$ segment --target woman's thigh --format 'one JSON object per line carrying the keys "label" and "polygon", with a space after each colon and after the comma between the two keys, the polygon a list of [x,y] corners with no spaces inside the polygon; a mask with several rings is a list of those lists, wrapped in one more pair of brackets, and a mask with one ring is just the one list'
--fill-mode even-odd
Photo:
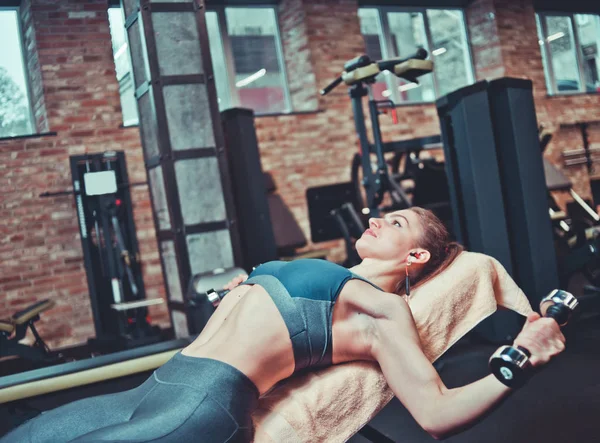
{"label": "woman's thigh", "polygon": [[240,439],[244,431],[226,409],[221,406],[218,402],[205,392],[192,389],[185,385],[159,383],[145,397],[128,420],[98,429],[79,437],[75,442],[104,441],[151,442],[172,443],[197,442],[220,443],[239,441],[244,442],[249,440]]}
{"label": "woman's thigh", "polygon": [[33,443],[52,442],[63,442],[70,441],[101,427],[121,422],[131,416],[133,410],[154,387],[155,383],[151,377],[136,388],[122,392],[86,398],[46,411],[28,421],[4,437],[0,442],[29,442]]}

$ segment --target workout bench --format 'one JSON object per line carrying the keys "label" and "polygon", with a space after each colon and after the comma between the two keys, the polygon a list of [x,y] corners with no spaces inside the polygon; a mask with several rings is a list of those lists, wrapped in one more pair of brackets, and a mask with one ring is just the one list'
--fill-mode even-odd
{"label": "workout bench", "polygon": [[[9,319],[0,320],[0,358],[4,357],[17,355],[23,358],[34,361],[42,361],[50,359],[50,351],[46,344],[40,336],[36,328],[34,323],[39,320],[41,313],[52,308],[55,303],[50,300],[42,300],[16,313]],[[28,328],[30,328],[35,338],[35,343],[31,346],[18,343],[25,337]],[[14,334],[13,338],[9,338]]]}

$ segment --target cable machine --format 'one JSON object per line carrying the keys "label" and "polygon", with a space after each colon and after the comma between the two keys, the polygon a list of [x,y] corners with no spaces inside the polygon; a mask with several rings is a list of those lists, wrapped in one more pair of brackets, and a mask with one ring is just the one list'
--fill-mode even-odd
{"label": "cable machine", "polygon": [[91,347],[104,351],[121,350],[156,342],[161,339],[160,328],[151,325],[147,307],[164,301],[160,298],[147,300],[143,280],[129,187],[147,183],[129,184],[124,153],[112,151],[103,153],[70,157],[73,190],[43,194],[40,197],[53,197],[63,195],[73,195],[75,199],[86,272],[96,335],[88,341]]}

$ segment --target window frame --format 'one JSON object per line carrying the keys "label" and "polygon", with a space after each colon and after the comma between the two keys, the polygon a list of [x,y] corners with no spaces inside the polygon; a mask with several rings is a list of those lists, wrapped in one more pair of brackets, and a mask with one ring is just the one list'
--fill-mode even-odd
{"label": "window frame", "polygon": [[388,13],[421,13],[423,18],[424,31],[427,47],[423,48],[428,51],[429,57],[434,63],[434,69],[431,75],[433,76],[432,81],[435,99],[431,101],[424,100],[416,101],[400,101],[398,89],[390,87],[390,83],[386,78],[386,82],[391,91],[390,99],[394,102],[396,106],[406,106],[435,103],[440,97],[439,93],[440,89],[439,82],[435,70],[435,60],[436,56],[431,49],[433,45],[433,39],[427,14],[427,10],[441,10],[460,11],[463,18],[463,26],[461,26],[461,32],[462,36],[465,40],[468,57],[465,63],[469,65],[466,70],[468,77],[467,85],[475,83],[476,78],[472,50],[470,43],[470,38],[466,22],[465,13],[464,8],[454,7],[425,7],[385,6],[372,6],[360,6],[359,9],[374,9],[378,11],[379,28],[381,33],[380,38],[381,50],[383,58],[388,58],[392,57],[390,53],[392,49],[391,36],[388,20]]}
{"label": "window frame", "polygon": [[20,51],[21,55],[20,59],[24,77],[25,85],[25,93],[27,100],[30,122],[31,132],[26,134],[22,134],[13,137],[21,137],[30,135],[34,135],[38,133],[37,121],[35,117],[33,106],[33,98],[32,94],[31,81],[28,68],[25,59],[24,35],[23,33],[21,17],[21,10],[20,6],[0,6],[0,12],[5,11],[15,11],[17,16],[17,31],[20,44]]}
{"label": "window frame", "polygon": [[[241,107],[241,103],[235,82],[235,67],[231,45],[231,41],[227,32],[227,24],[225,12],[226,8],[246,9],[255,8],[271,9],[275,17],[275,33],[277,54],[277,58],[282,68],[283,81],[284,85],[284,110],[276,113],[260,113],[253,110],[256,116],[267,115],[289,114],[293,112],[292,103],[285,60],[277,7],[275,5],[266,3],[259,3],[257,4],[234,4],[211,5],[206,7],[206,12],[214,12],[217,16],[218,29],[223,49],[223,56],[225,60],[227,82],[228,86],[227,97],[229,100],[229,108]],[[107,9],[114,8],[122,9],[120,4],[110,2]],[[123,127],[129,127],[139,125],[139,114],[138,117],[138,122],[127,124],[123,121]],[[130,70],[129,75],[132,75],[132,63],[130,53],[128,48],[127,52],[130,63]]]}
{"label": "window frame", "polygon": [[[285,60],[278,13],[277,7],[272,4],[265,3],[263,4],[237,4],[233,5],[227,4],[207,6],[206,11],[216,13],[220,36],[224,54],[226,69],[227,82],[229,86],[228,94],[230,101],[229,105],[231,108],[240,107],[241,103],[235,82],[235,66],[230,38],[227,31],[227,22],[225,10],[228,8],[235,9],[269,9],[273,11],[275,19],[275,33],[277,54],[277,58],[282,70],[284,93],[284,110],[275,114],[287,114],[293,112],[286,65]],[[271,115],[274,113],[259,113],[254,110],[256,116],[265,115]]]}
{"label": "window frame", "polygon": [[[560,12],[558,11],[536,11],[536,21],[538,25],[538,40],[544,66],[544,71],[548,95],[552,96],[575,95],[585,94],[598,95],[600,92],[587,91],[586,84],[584,64],[584,57],[581,46],[579,36],[579,31],[576,24],[575,15],[593,15],[600,16],[600,14],[595,13]],[[546,41],[548,37],[546,18],[549,17],[568,17],[573,34],[573,43],[575,47],[575,54],[578,65],[579,81],[579,90],[575,91],[559,91],[557,85],[549,46]],[[540,30],[542,34],[539,35]]]}
{"label": "window frame", "polygon": [[[119,98],[121,105],[122,128],[127,128],[139,126],[139,111],[137,107],[137,100],[135,88],[135,81],[133,77],[133,68],[131,54],[129,46],[129,39],[126,28],[124,28],[125,39],[125,43],[127,46],[125,53],[128,60],[130,70],[120,78],[116,74],[116,61],[113,52],[113,62],[115,65],[115,77],[119,86]],[[136,120],[125,120],[122,107],[121,84],[121,80],[126,78],[130,78],[132,83],[134,101],[136,101]],[[123,14],[123,8],[119,5],[108,4],[107,13],[109,16],[109,32],[111,39],[111,53],[112,51],[112,34],[110,31],[110,15],[109,10],[111,9],[120,10],[121,15],[124,25],[126,18]]]}

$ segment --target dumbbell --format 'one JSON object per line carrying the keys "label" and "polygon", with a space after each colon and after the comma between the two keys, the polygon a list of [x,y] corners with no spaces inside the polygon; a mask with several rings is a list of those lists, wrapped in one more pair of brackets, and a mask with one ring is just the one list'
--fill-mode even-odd
{"label": "dumbbell", "polygon": [[218,306],[220,302],[229,291],[222,289],[224,285],[228,283],[235,277],[245,272],[242,268],[236,267],[230,268],[218,268],[211,271],[194,275],[190,281],[187,292],[187,297],[191,305],[195,307],[201,307],[206,305],[207,299],[212,306],[211,311]]}
{"label": "dumbbell", "polygon": [[206,297],[213,306],[216,309],[219,305],[221,301],[229,291],[230,290],[216,290],[212,288],[206,291]]}
{"label": "dumbbell", "polygon": [[[518,387],[523,385],[528,377],[531,365],[529,360],[532,354],[527,349],[521,346],[514,347],[510,346],[502,346],[492,355],[489,361],[489,366],[492,373],[501,381],[509,387]],[[571,293],[561,290],[554,290],[543,299],[540,303],[540,311],[544,317],[553,318],[561,327],[566,325],[572,313],[578,305],[577,299]]]}

